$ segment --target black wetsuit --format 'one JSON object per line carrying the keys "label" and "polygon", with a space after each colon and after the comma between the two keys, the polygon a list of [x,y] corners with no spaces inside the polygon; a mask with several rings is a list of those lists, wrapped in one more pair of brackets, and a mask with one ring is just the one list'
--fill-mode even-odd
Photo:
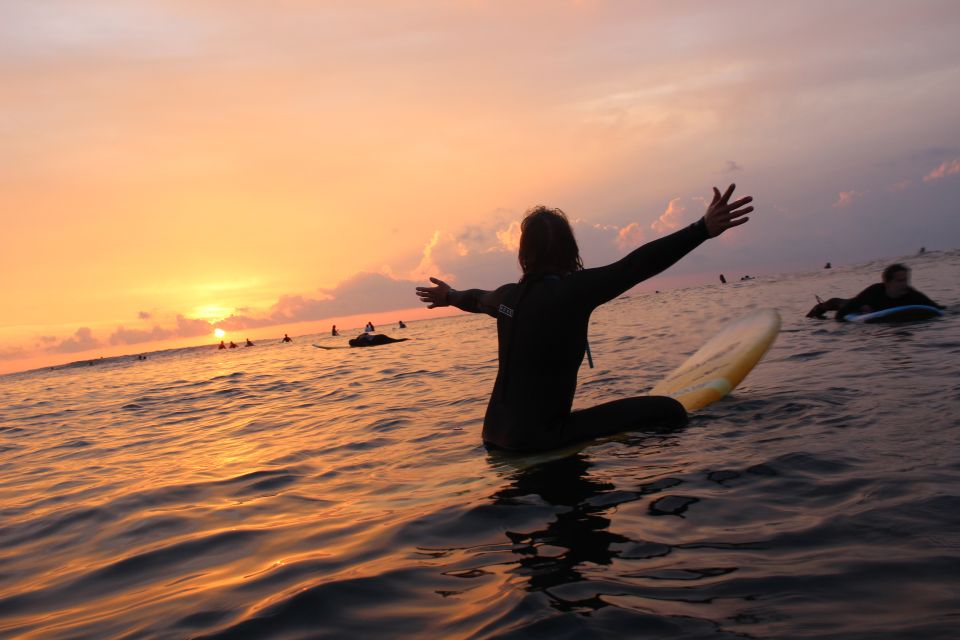
{"label": "black wetsuit", "polygon": [[383,334],[374,335],[366,333],[358,335],[356,338],[348,340],[348,344],[352,347],[364,347],[375,346],[397,342],[406,341],[406,338],[400,339],[396,339]]}
{"label": "black wetsuit", "polygon": [[638,283],[668,268],[708,238],[705,224],[702,220],[686,228],[640,247],[615,263],[564,275],[527,278],[518,283],[504,285],[486,298],[495,300],[494,308],[484,307],[482,301],[487,292],[476,290],[459,292],[456,306],[467,311],[486,313],[498,319],[499,369],[484,420],[483,437],[485,443],[498,448],[520,451],[544,450],[605,435],[636,429],[673,427],[685,424],[686,414],[681,404],[671,398],[645,396],[618,400],[571,413],[578,372],[585,353],[589,318],[594,309],[622,294]]}
{"label": "black wetsuit", "polygon": [[875,283],[862,291],[855,297],[848,300],[837,310],[836,319],[843,320],[848,314],[860,313],[860,309],[865,306],[869,307],[875,312],[894,307],[910,305],[924,305],[941,309],[945,308],[910,286],[904,295],[893,299],[887,295],[885,285],[881,283]]}

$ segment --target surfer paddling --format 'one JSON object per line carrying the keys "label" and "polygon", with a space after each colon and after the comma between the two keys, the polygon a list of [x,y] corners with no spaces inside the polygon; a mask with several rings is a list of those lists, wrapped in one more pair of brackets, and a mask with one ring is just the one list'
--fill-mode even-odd
{"label": "surfer paddling", "polygon": [[731,184],[723,194],[715,187],[713,199],[702,218],[684,229],[639,247],[619,261],[599,268],[584,269],[571,226],[562,210],[537,207],[528,211],[522,223],[518,258],[523,274],[519,282],[506,284],[493,291],[474,289],[458,291],[436,278],[429,278],[434,286],[416,287],[417,296],[430,308],[453,306],[472,313],[485,313],[497,319],[499,350],[499,369],[484,419],[483,440],[488,446],[516,451],[546,450],[623,431],[679,427],[687,421],[686,411],[678,401],[664,396],[643,396],[616,400],[583,410],[571,411],[579,369],[586,350],[588,321],[593,310],[647,279],[667,269],[706,240],[748,221],[750,196],[730,202],[735,186]]}
{"label": "surfer paddling", "polygon": [[836,311],[835,319],[843,321],[848,315],[858,313],[870,313],[896,307],[911,305],[920,305],[941,309],[945,308],[910,286],[910,268],[898,263],[887,266],[882,273],[882,281],[869,286],[851,299],[834,298],[824,301],[817,298],[817,304],[808,312],[807,317],[822,319],[827,311]]}

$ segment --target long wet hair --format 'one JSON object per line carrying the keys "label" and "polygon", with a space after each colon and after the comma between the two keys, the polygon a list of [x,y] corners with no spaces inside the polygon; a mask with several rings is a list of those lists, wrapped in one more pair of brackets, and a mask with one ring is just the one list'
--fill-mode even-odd
{"label": "long wet hair", "polygon": [[584,269],[578,246],[569,222],[563,211],[557,208],[552,209],[541,205],[528,210],[521,224],[521,235],[519,247],[518,260],[523,273],[521,282],[549,275],[561,276]]}

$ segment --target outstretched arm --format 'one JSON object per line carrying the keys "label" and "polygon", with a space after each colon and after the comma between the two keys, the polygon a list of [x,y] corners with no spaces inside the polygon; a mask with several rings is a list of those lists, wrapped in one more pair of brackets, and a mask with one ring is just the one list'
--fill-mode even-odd
{"label": "outstretched arm", "polygon": [[875,310],[869,303],[870,300],[882,286],[881,284],[875,284],[868,287],[862,291],[853,298],[847,300],[837,311],[834,318],[839,321],[843,321],[847,315],[858,313],[869,313]]}
{"label": "outstretched arm", "polygon": [[609,301],[641,282],[667,269],[707,239],[718,236],[728,229],[745,223],[750,219],[746,216],[755,209],[748,205],[754,199],[748,196],[729,203],[735,187],[732,183],[722,195],[715,186],[713,199],[703,217],[695,223],[674,233],[643,245],[615,263],[583,272],[584,294],[595,306]]}
{"label": "outstretched arm", "polygon": [[459,291],[453,289],[446,283],[436,278],[431,277],[430,281],[436,286],[430,287],[416,287],[416,293],[422,302],[428,305],[428,309],[446,306],[452,306],[471,313],[485,313],[495,317],[501,300],[503,287],[494,291],[474,289]]}

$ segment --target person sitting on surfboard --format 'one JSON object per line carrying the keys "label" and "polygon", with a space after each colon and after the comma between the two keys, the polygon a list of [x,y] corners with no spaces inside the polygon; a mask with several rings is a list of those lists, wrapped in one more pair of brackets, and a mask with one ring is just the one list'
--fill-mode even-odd
{"label": "person sitting on surfboard", "polygon": [[571,227],[563,211],[539,206],[528,211],[522,223],[518,259],[523,275],[518,283],[506,284],[493,291],[475,289],[458,291],[439,279],[429,278],[435,286],[416,287],[416,295],[430,308],[452,306],[472,313],[485,313],[498,319],[499,368],[484,419],[482,438],[487,446],[516,451],[545,450],[628,430],[682,426],[687,421],[686,411],[678,401],[664,396],[648,396],[619,399],[587,409],[571,411],[579,368],[585,355],[588,323],[593,310],[647,279],[667,269],[706,240],[748,221],[751,196],[730,202],[735,186],[731,184],[723,195],[714,187],[714,196],[704,216],[690,226],[642,246],[617,262],[598,268],[584,269]]}
{"label": "person sitting on surfboard", "polygon": [[826,311],[836,311],[835,318],[842,322],[846,316],[856,313],[869,313],[900,306],[915,305],[922,305],[941,309],[945,308],[910,286],[910,269],[903,264],[897,263],[887,266],[882,273],[882,282],[871,285],[851,299],[831,298],[825,302],[820,301],[808,312],[807,317],[823,318]]}

